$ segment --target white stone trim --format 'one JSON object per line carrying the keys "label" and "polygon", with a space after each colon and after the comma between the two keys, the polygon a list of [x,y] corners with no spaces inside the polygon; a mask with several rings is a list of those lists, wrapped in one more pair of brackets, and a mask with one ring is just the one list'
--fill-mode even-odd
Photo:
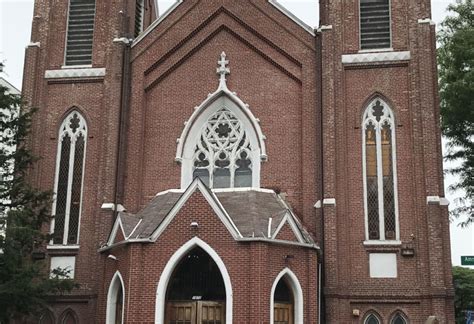
{"label": "white stone trim", "polygon": [[436,25],[436,23],[430,18],[426,18],[424,19],[418,19],[418,24],[423,24]]}
{"label": "white stone trim", "polygon": [[342,55],[342,63],[345,64],[368,63],[382,62],[397,61],[407,61],[411,59],[411,55],[410,51],[384,51],[386,52],[363,53]]}
{"label": "white stone trim", "polygon": [[237,188],[224,188],[212,189],[212,191],[216,193],[233,192],[248,192],[252,191],[264,193],[271,193],[275,194],[275,191],[270,189],[261,188],[253,187],[239,187]]}
{"label": "white stone trim", "polygon": [[166,304],[166,293],[170,279],[174,270],[184,255],[194,248],[199,247],[203,249],[213,260],[217,265],[221,273],[223,279],[226,292],[226,317],[225,324],[232,324],[233,306],[233,296],[231,279],[224,263],[215,250],[205,242],[198,237],[194,237],[177,250],[169,260],[161,274],[157,288],[155,310],[155,324],[165,324],[164,320]]}
{"label": "white stone trim", "polygon": [[362,156],[363,178],[364,210],[365,236],[367,241],[372,241],[369,239],[368,212],[368,201],[367,185],[366,152],[366,125],[369,121],[373,121],[376,130],[377,144],[376,150],[377,166],[378,193],[379,223],[380,240],[375,240],[375,242],[381,241],[385,241],[385,226],[383,198],[382,151],[380,133],[377,129],[380,122],[374,121],[368,115],[369,110],[375,101],[380,101],[389,114],[389,116],[384,118],[390,122],[391,129],[392,151],[391,149],[392,157],[393,187],[395,222],[395,241],[400,241],[399,213],[398,200],[398,180],[397,167],[396,132],[395,130],[396,126],[394,112],[386,102],[386,101],[379,97],[376,97],[366,106],[362,120]]}
{"label": "white stone trim", "polygon": [[70,69],[48,70],[45,71],[45,79],[70,78],[79,78],[100,77],[104,77],[106,74],[106,68],[68,68]]}
{"label": "white stone trim", "polygon": [[333,28],[333,26],[331,25],[321,25],[317,30],[318,33],[320,33],[324,31],[332,30]]}
{"label": "white stone trim", "polygon": [[130,44],[132,40],[125,37],[120,37],[119,39],[118,37],[113,39],[113,43],[122,43],[126,45]]}
{"label": "white stone trim", "polygon": [[315,36],[314,28],[313,28],[305,23],[285,7],[282,5],[276,0],[268,0],[268,2],[293,21],[313,36]]}
{"label": "white stone trim", "polygon": [[336,206],[336,199],[334,198],[325,198],[323,201],[323,206]]}
{"label": "white stone trim", "polygon": [[363,242],[364,247],[365,246],[375,246],[386,245],[395,246],[399,246],[403,243],[399,240],[388,240],[384,241],[380,240],[367,240]]}
{"label": "white stone trim", "polygon": [[47,245],[47,250],[79,250],[80,246],[78,245]]}
{"label": "white stone trim", "polygon": [[39,47],[37,48],[41,47],[41,43],[39,42],[31,42],[25,47],[29,48],[27,47]]}
{"label": "white stone trim", "polygon": [[124,319],[125,301],[126,303],[125,296],[125,287],[123,279],[119,271],[116,271],[110,283],[107,296],[106,324],[116,324],[115,317],[115,312],[117,295],[119,287],[120,284],[122,288],[122,318],[121,323],[124,323]]}
{"label": "white stone trim", "polygon": [[205,186],[200,179],[196,178],[188,188],[158,227],[151,236],[151,239],[154,243],[164,231],[187,201],[196,190],[199,190],[219,218],[228,230],[235,240],[243,237],[235,224],[213,192],[210,192]]}
{"label": "white stone trim", "polygon": [[323,206],[322,205],[321,200],[319,200],[315,203],[314,208],[319,209]]}
{"label": "white stone trim", "polygon": [[297,277],[289,268],[284,268],[278,275],[274,281],[271,289],[270,300],[270,324],[274,324],[274,296],[276,288],[279,282],[285,275],[289,278],[288,283],[293,291],[294,301],[294,312],[295,310],[294,319],[294,324],[303,324],[304,318],[303,306],[304,306],[303,292],[301,286]]}
{"label": "white stone trim", "polygon": [[127,210],[125,208],[124,206],[120,204],[108,203],[103,203],[101,207],[102,210],[106,210],[122,212]]}
{"label": "white stone trim", "polygon": [[450,204],[450,203],[449,199],[448,199],[444,197],[440,197],[440,205],[443,206],[449,206]]}
{"label": "white stone trim", "polygon": [[135,46],[150,33],[170,14],[185,0],[178,0],[170,7],[160,16],[158,16],[159,10],[158,5],[158,1],[156,1],[157,15],[158,18],[143,32],[136,38],[134,40],[131,46],[132,48]]}
{"label": "white stone trim", "polygon": [[439,205],[440,203],[440,197],[438,196],[427,196],[426,200],[427,204],[428,205],[435,204]]}

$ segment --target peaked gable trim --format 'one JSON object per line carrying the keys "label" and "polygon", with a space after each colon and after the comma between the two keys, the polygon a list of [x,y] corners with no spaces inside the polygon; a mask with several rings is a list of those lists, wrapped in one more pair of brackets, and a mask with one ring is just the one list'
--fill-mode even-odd
{"label": "peaked gable trim", "polygon": [[239,230],[213,192],[208,189],[199,178],[195,178],[168,214],[163,220],[160,225],[156,228],[151,236],[151,241],[154,242],[158,239],[185,204],[196,190],[199,190],[200,192],[207,201],[215,213],[225,226],[233,237],[236,240],[243,237]]}
{"label": "peaked gable trim", "polygon": [[293,21],[302,28],[313,36],[316,36],[315,32],[314,28],[313,28],[304,22],[295,15],[289,10],[281,4],[276,0],[268,0],[268,2]]}
{"label": "peaked gable trim", "polygon": [[278,226],[271,238],[275,240],[277,236],[284,226],[285,224],[289,225],[293,233],[297,239],[300,243],[307,243],[304,239],[302,234],[301,233],[299,228],[296,224],[290,212],[287,212]]}
{"label": "peaked gable trim", "polygon": [[125,240],[127,239],[127,237],[123,228],[123,225],[121,219],[120,214],[119,214],[116,219],[109,237],[107,244],[109,246],[114,245],[112,244],[117,243],[119,242],[115,242],[115,239],[119,230],[120,229]]}

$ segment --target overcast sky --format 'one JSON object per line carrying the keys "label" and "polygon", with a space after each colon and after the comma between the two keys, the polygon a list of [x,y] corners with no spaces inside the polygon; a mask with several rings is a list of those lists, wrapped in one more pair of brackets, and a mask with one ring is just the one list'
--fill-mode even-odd
{"label": "overcast sky", "polygon": [[[6,66],[5,72],[2,76],[20,89],[22,80],[24,53],[25,46],[30,42],[31,25],[33,10],[33,0],[0,0],[0,61],[4,61]],[[453,263],[457,265],[460,264],[460,255],[474,255],[474,225],[469,229],[459,229],[455,223],[451,225],[452,259]],[[280,0],[279,2],[287,8],[308,25],[315,27],[319,25],[318,8],[318,0]],[[436,23],[440,23],[446,15],[446,9],[449,4],[455,2],[455,0],[432,0],[432,18]],[[164,12],[168,8],[176,1],[172,0],[159,0],[160,12]],[[455,179],[449,178],[446,182],[446,186],[450,185]],[[447,192],[447,198],[451,200],[454,198]]]}

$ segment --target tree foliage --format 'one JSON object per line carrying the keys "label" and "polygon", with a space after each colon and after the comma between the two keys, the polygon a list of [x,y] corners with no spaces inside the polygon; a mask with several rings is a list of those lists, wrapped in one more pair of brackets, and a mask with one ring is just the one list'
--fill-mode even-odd
{"label": "tree foliage", "polygon": [[470,310],[474,311],[474,270],[468,268],[458,267],[453,267],[453,277],[455,292],[455,311],[456,323],[461,324],[466,324],[465,311]]}
{"label": "tree foliage", "polygon": [[474,2],[470,0],[463,0],[447,7],[450,14],[442,24],[442,29],[438,36],[440,47],[438,53],[441,103],[442,126],[445,137],[449,140],[448,147],[448,152],[444,159],[448,161],[457,161],[457,166],[447,171],[459,178],[459,182],[450,188],[452,191],[461,190],[466,194],[460,199],[456,207],[453,211],[453,216],[467,215],[467,219],[462,222],[464,226],[474,223],[474,208],[473,204],[474,190]]}
{"label": "tree foliage", "polygon": [[39,252],[51,238],[42,230],[50,219],[51,193],[34,189],[27,181],[29,171],[33,166],[35,159],[25,144],[30,131],[31,121],[34,110],[19,113],[21,102],[20,96],[9,94],[6,88],[0,86],[0,261],[0,323],[8,323],[13,319],[37,313],[43,307],[48,296],[70,290],[76,285],[70,280],[62,280],[67,273],[66,269],[56,269],[54,278],[50,278],[45,260],[36,260],[43,254]]}

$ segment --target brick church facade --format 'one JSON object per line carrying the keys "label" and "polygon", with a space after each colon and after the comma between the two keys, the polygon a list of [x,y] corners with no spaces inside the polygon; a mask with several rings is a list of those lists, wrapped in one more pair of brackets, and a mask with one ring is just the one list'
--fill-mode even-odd
{"label": "brick church facade", "polygon": [[81,287],[68,294],[52,298],[49,308],[39,319],[39,323],[333,323],[398,324],[427,322],[454,323],[447,201],[444,197],[435,49],[435,29],[430,19],[430,0],[320,0],[320,28],[311,29],[274,0],[180,0],[162,14],[153,0],[35,0],[31,43],[27,46],[23,94],[26,101],[39,109],[32,128],[31,147],[40,160],[31,177],[38,186],[55,192],[50,244],[45,247],[49,268],[67,268]]}

